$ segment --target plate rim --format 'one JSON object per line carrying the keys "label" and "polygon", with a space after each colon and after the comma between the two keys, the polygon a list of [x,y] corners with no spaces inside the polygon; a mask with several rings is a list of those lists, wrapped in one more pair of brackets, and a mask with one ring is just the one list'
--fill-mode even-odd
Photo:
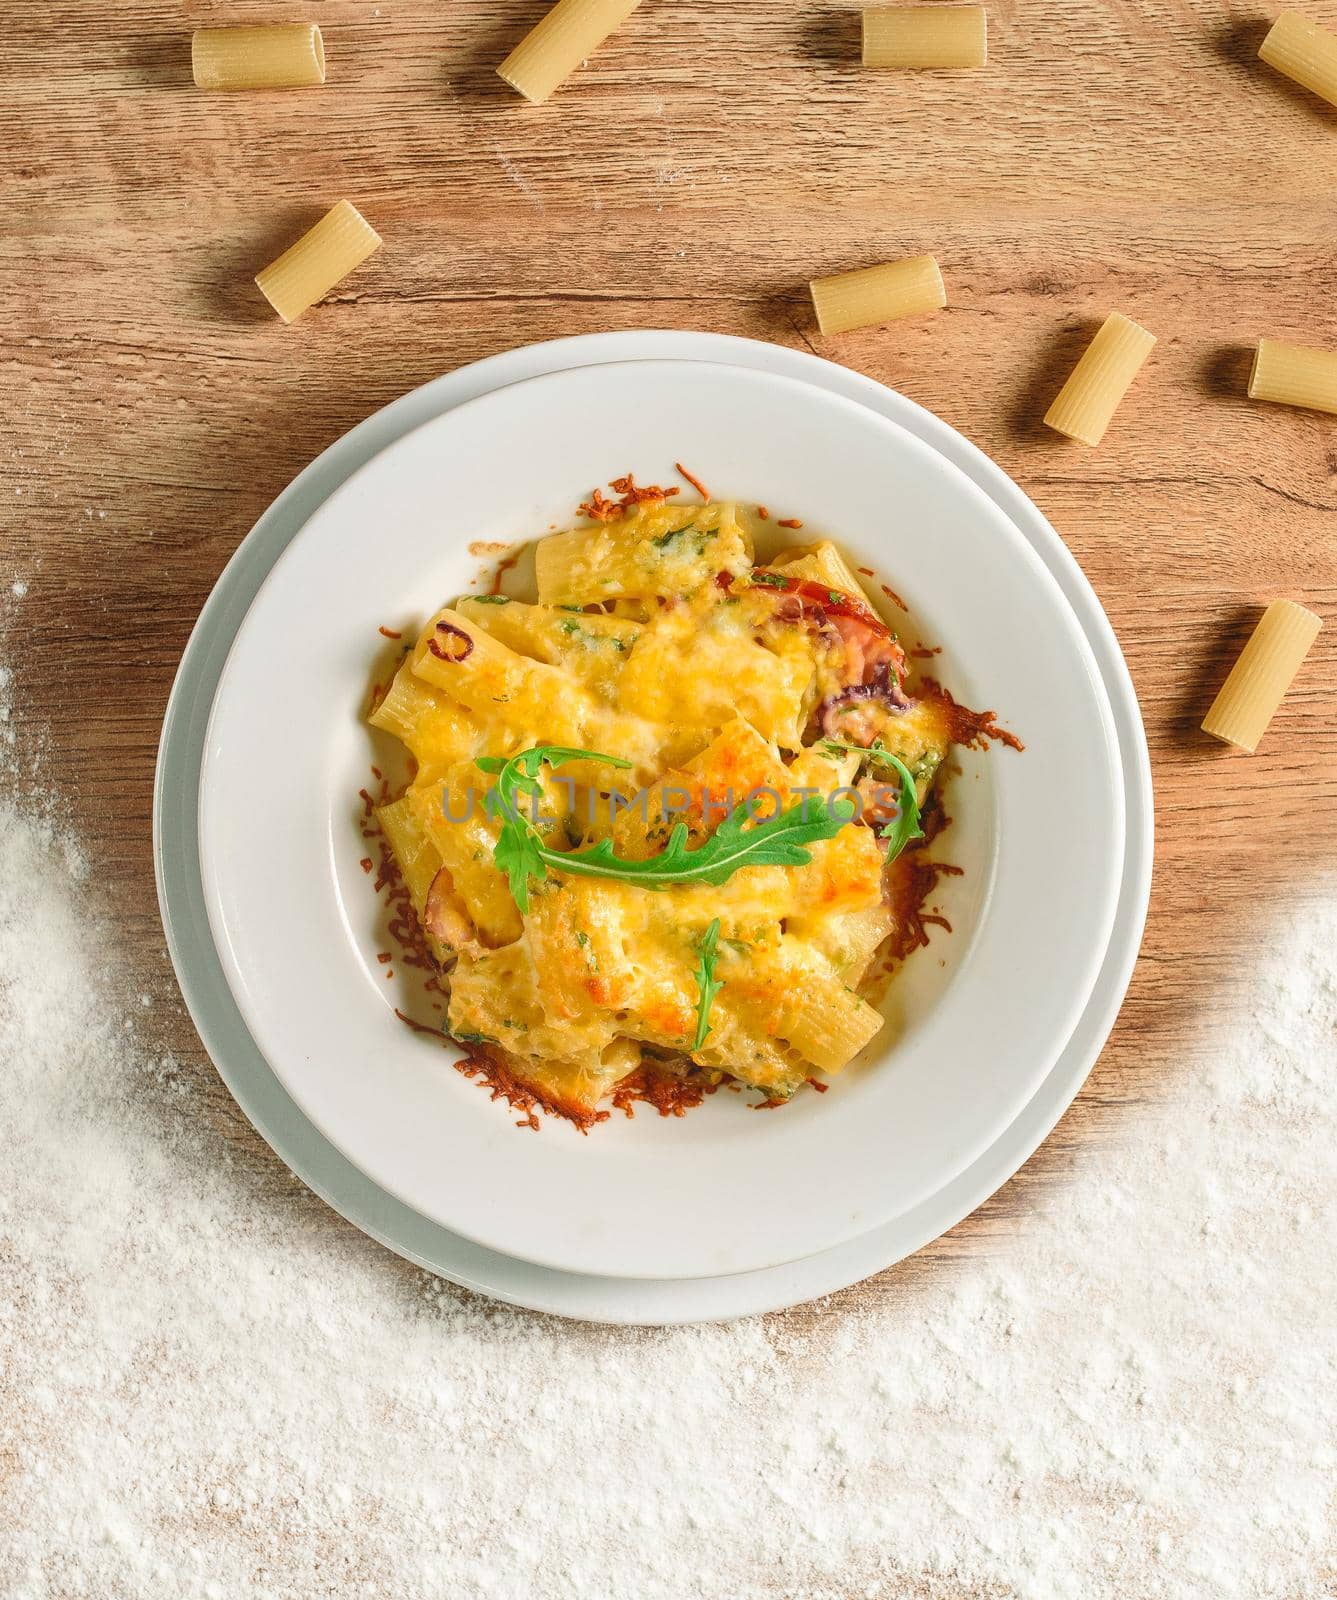
{"label": "plate rim", "polygon": [[[602,364],[542,374],[497,388],[408,430],[350,475],[291,538],[266,574],[233,638],[212,702],[201,777],[197,833],[212,937],[246,1028],[306,1118],[381,1189],[474,1243],[555,1270],[599,1276],[681,1279],[762,1271],[840,1246],[916,1208],[972,1165],[1015,1120],[1064,1053],[1099,979],[1115,923],[1122,879],[1125,821],[1122,764],[1108,693],[1087,636],[1058,582],[1020,530],[967,474],[893,419],[792,377],[710,361],[677,358]],[[233,805],[218,800],[236,782],[236,768],[263,764],[247,741],[264,736],[253,714],[256,676],[270,676],[276,627],[299,576],[308,588],[324,581],[332,553],[348,535],[350,508],[361,514],[369,495],[380,504],[386,479],[414,480],[457,446],[459,435],[503,434],[511,413],[570,408],[573,383],[584,405],[606,406],[610,386],[618,393],[651,384],[711,383],[717,390],[731,378],[728,409],[765,403],[786,416],[797,406],[805,427],[845,428],[864,450],[903,461],[906,478],[961,514],[950,519],[971,551],[983,540],[1037,617],[1044,613],[1054,648],[1068,666],[1093,773],[1092,802],[1100,825],[1071,835],[1084,841],[1072,865],[1086,884],[1080,931],[1028,964],[1037,993],[1053,993],[1053,965],[1066,971],[1062,1003],[1034,1010],[1012,1074],[999,1081],[1000,1104],[973,1128],[957,1127],[937,1163],[897,1186],[887,1184],[873,1142],[852,1170],[865,1174],[856,1209],[852,1199],[808,1209],[783,1254],[768,1235],[743,1232],[713,1271],[709,1257],[721,1248],[703,1213],[700,1235],[682,1229],[663,1263],[646,1261],[636,1215],[593,1245],[552,1218],[535,1229],[532,1213],[478,1204],[480,1168],[473,1183],[411,1182],[381,1123],[311,1076],[308,1040],[285,1036],[292,1009],[273,987],[276,951],[261,954],[271,920],[256,894],[234,890]],[[976,949],[974,1006],[934,1020],[953,1059],[975,1048],[969,1036],[993,991],[980,992]],[[559,1144],[537,1165],[510,1151],[511,1180],[522,1184],[572,1155]],[[760,1148],[751,1143],[752,1156],[739,1169],[740,1197],[774,1181],[757,1167]],[[1035,854],[1046,857],[1044,827],[1016,808]],[[667,1152],[663,1183],[678,1185],[687,1152]],[[1021,890],[1012,872],[1013,915],[1028,915],[1034,885]],[[988,959],[996,965],[1008,937],[993,915]],[[858,1143],[864,1123],[845,1105],[843,1135]],[[474,1142],[451,1145],[460,1163],[480,1161]],[[829,1131],[819,1143],[835,1173],[839,1159]],[[598,1182],[586,1167],[568,1178],[574,1187]],[[878,1106],[902,1092],[883,1079]],[[938,1128],[954,1114],[939,1106],[929,1120]],[[1035,789],[1035,779],[1018,771],[1010,781]]]}
{"label": "plate rim", "polygon": [[[1149,759],[1139,708],[1117,639],[1086,577],[1045,517],[1004,471],[949,425],[887,386],[814,355],[735,336],[663,329],[575,336],[512,349],[448,373],[393,401],[335,441],[275,498],[228,561],[204,605],[183,653],[164,719],[154,787],[154,854],[160,911],[182,994],[203,1043],[239,1105],[271,1147],[323,1199],[365,1232],[420,1266],[503,1301],[588,1320],[660,1325],[757,1313],[826,1294],[888,1267],[955,1225],[1019,1170],[1075,1097],[1107,1039],[1136,961],[1150,890],[1154,820]],[[188,956],[205,955],[190,900],[189,838],[181,838],[182,805],[169,815],[170,762],[210,704],[209,668],[219,660],[217,627],[243,615],[259,584],[246,593],[246,567],[277,537],[279,550],[338,483],[397,434],[469,397],[528,374],[608,361],[665,358],[716,359],[761,370],[780,370],[858,400],[894,419],[964,470],[1013,521],[1064,589],[1092,648],[1111,703],[1128,799],[1124,879],[1116,930],[1121,949],[1107,951],[1102,996],[1089,1002],[1080,1029],[1095,1005],[1091,1034],[1072,1063],[1063,1055],[1011,1127],[959,1178],[901,1219],[806,1261],[734,1277],[658,1282],[580,1277],[533,1267],[474,1247],[386,1196],[314,1135],[248,1039],[230,1039],[211,1002],[207,974],[195,971]]]}

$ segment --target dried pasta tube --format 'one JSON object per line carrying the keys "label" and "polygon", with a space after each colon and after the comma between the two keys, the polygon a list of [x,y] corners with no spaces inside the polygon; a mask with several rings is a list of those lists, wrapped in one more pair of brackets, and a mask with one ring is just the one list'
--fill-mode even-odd
{"label": "dried pasta tube", "polygon": [[1249,398],[1337,414],[1337,353],[1287,344],[1262,338],[1258,343],[1248,387]]}
{"label": "dried pasta tube", "polygon": [[255,283],[282,319],[289,323],[324,296],[383,242],[352,204],[342,199],[310,230],[255,278]]}
{"label": "dried pasta tube", "polygon": [[1099,445],[1117,408],[1157,340],[1155,336],[1119,312],[1109,315],[1047,412],[1044,421],[1050,428],[1091,446]]}
{"label": "dried pasta tube", "polygon": [[981,5],[927,5],[863,10],[862,15],[862,63],[865,67],[903,69],[966,69],[983,67],[987,61],[987,14]]}
{"label": "dried pasta tube", "polygon": [[552,10],[541,20],[497,68],[499,75],[530,102],[544,103],[558,87],[605,38],[626,20],[642,0],[559,0]]}
{"label": "dried pasta tube", "polygon": [[835,334],[941,308],[948,302],[939,266],[933,256],[925,255],[818,279],[810,282],[810,291],[819,327],[823,334]]}
{"label": "dried pasta tube", "polygon": [[261,26],[200,29],[192,35],[192,68],[195,85],[204,90],[227,91],[315,86],[325,83],[326,69],[323,42],[318,25],[300,23]]}
{"label": "dried pasta tube", "polygon": [[1337,107],[1337,36],[1294,11],[1287,11],[1280,14],[1258,50],[1260,58],[1288,77]]}
{"label": "dried pasta tube", "polygon": [[1320,629],[1321,618],[1289,599],[1271,601],[1221,688],[1201,727],[1206,733],[1250,753],[1255,750]]}

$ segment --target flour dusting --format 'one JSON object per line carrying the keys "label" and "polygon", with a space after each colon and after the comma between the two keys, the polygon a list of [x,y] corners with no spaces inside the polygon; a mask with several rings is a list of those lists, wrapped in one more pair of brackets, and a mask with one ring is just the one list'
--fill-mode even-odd
{"label": "flour dusting", "polygon": [[0,1593],[11,1600],[368,1596],[626,1600],[1019,1596],[1068,1600],[1329,1595],[1334,1590],[1333,1483],[1337,1480],[1332,1269],[1336,1175],[1337,890],[1294,915],[1279,948],[1248,979],[1253,1025],[1204,1040],[1175,1083],[1180,1098],[1126,1122],[1118,1150],[1085,1153],[1065,1190],[980,1260],[877,1294],[870,1309],[663,1332],[586,1328],[486,1304],[397,1261],[318,1208],[302,1207],[274,1161],[238,1163],[201,1090],[205,1073],[154,1048],[154,1011],[127,985],[82,852],[21,798],[0,805],[0,1492]]}

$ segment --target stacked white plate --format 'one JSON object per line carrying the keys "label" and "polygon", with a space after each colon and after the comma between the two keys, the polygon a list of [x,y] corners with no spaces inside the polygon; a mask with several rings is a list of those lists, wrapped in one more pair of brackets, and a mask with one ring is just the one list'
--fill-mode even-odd
{"label": "stacked white plate", "polygon": [[[722,336],[648,332],[576,338],[507,353],[430,383],[360,425],[308,468],[263,516],[218,581],[187,647],[165,719],[155,794],[156,863],[164,926],[184,996],[205,1045],[247,1116],[287,1164],[345,1217],[407,1258],[484,1294],[569,1317],[648,1324],[731,1318],[822,1296],[893,1264],[958,1222],[1015,1173],[1071,1102],[1106,1039],[1129,980],[1146,913],[1152,855],[1150,770],[1137,703],[1114,635],[1081,571],[1041,514],[999,469],[939,420],[883,386],[805,354]],[[470,541],[515,540],[568,521],[575,499],[625,469],[663,483],[678,459],[722,497],[761,502],[834,538],[910,601],[909,633],[943,647],[934,669],[963,701],[996,707],[1028,749],[967,754],[953,794],[952,859],[967,869],[941,897],[953,929],[912,959],[897,982],[884,1056],[782,1112],[757,1116],[722,1095],[685,1119],[614,1119],[587,1138],[558,1123],[533,1136],[452,1069],[446,1052],[395,1023],[350,804],[372,756],[359,719],[379,624],[415,620],[477,576]]]}

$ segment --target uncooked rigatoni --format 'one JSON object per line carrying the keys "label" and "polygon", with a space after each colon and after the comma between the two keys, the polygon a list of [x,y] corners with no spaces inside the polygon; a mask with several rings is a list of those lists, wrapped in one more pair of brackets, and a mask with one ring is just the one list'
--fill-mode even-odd
{"label": "uncooked rigatoni", "polygon": [[888,69],[936,69],[957,70],[983,67],[987,61],[987,14],[981,5],[929,5],[871,9],[862,12],[862,62],[865,67]]}
{"label": "uncooked rigatoni", "polygon": [[351,203],[342,199],[311,229],[254,279],[257,285],[284,322],[291,322],[324,296],[383,243],[380,238]]}
{"label": "uncooked rigatoni", "polygon": [[1259,57],[1280,72],[1332,104],[1337,106],[1337,36],[1295,11],[1281,13],[1259,48]]}
{"label": "uncooked rigatoni", "polygon": [[318,25],[300,23],[243,27],[199,29],[192,36],[192,71],[196,87],[214,92],[316,86],[325,82],[326,68],[323,41]]}
{"label": "uncooked rigatoni", "polygon": [[1255,750],[1319,632],[1322,620],[1307,608],[1288,600],[1271,601],[1219,692],[1201,727],[1206,733],[1251,753]]}
{"label": "uncooked rigatoni", "polygon": [[1091,446],[1099,445],[1115,412],[1155,344],[1157,337],[1119,312],[1109,315],[1047,412],[1044,421],[1050,427],[1067,436]]}
{"label": "uncooked rigatoni", "polygon": [[557,88],[638,6],[641,0],[560,0],[551,10],[496,69],[500,76],[533,104],[545,102]]}
{"label": "uncooked rigatoni", "polygon": [[812,280],[810,291],[820,331],[825,334],[839,333],[945,307],[947,294],[936,258],[925,255]]}
{"label": "uncooked rigatoni", "polygon": [[1264,338],[1259,340],[1249,380],[1249,398],[1337,414],[1337,353]]}

